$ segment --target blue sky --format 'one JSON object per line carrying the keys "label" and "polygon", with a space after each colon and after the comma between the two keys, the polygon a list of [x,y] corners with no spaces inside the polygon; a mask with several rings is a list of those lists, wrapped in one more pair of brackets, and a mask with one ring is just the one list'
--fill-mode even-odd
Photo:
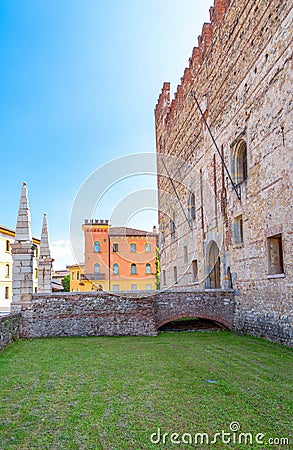
{"label": "blue sky", "polygon": [[[212,1],[206,0],[103,0],[0,0],[0,99],[1,197],[0,224],[15,228],[21,183],[26,180],[29,191],[33,234],[39,237],[43,211],[48,214],[50,237],[57,268],[71,262],[69,255],[69,223],[74,199],[88,176],[103,164],[127,154],[155,151],[154,117],[153,111],[164,81],[170,81],[172,90],[176,89],[204,23],[209,17],[208,11]],[[109,218],[114,206],[135,189],[156,189],[156,176],[138,177],[123,181],[109,190],[95,210],[95,218]],[[132,218],[128,225],[150,229],[156,219],[155,211]]]}

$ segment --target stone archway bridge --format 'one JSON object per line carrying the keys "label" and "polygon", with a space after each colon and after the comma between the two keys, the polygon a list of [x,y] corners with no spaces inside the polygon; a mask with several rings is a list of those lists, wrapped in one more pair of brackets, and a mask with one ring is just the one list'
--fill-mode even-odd
{"label": "stone archway bridge", "polygon": [[18,302],[12,303],[12,312],[21,312],[21,337],[31,337],[75,336],[156,335],[160,326],[171,321],[183,318],[204,318],[212,320],[230,329],[233,325],[234,309],[234,292],[230,290],[216,290],[175,289],[150,293],[149,291],[125,292],[118,294],[102,292],[86,293],[73,293],[35,294],[30,297],[26,296]]}

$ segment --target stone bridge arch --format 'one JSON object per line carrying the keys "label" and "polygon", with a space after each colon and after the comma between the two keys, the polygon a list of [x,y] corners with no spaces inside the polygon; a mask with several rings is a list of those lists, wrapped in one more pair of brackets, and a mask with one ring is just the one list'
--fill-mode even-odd
{"label": "stone bridge arch", "polygon": [[184,314],[183,317],[181,314],[178,318],[177,314],[176,316],[172,316],[172,314],[169,318],[165,318],[162,323],[158,323],[156,324],[157,332],[164,325],[165,325],[171,322],[175,322],[182,319],[194,319],[196,318],[201,319],[205,319],[209,320],[222,327],[226,329],[231,329],[231,324],[226,322],[220,318],[220,321],[218,317],[217,318],[203,314],[197,314],[195,317],[194,314]]}
{"label": "stone bridge arch", "polygon": [[234,311],[234,294],[232,290],[191,290],[189,291],[176,289],[171,291],[162,291],[156,296],[155,315],[155,325],[157,330],[166,323],[185,318],[191,318],[208,319],[225,327],[232,330]]}

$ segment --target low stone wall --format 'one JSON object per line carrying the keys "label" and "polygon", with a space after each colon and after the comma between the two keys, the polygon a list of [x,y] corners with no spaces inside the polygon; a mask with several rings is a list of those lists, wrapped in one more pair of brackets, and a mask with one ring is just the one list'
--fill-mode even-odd
{"label": "low stone wall", "polygon": [[255,309],[250,309],[246,307],[240,307],[236,307],[233,330],[242,334],[249,334],[257,337],[261,337],[271,341],[283,344],[288,346],[293,347],[293,338],[292,317],[285,315],[280,315],[273,311],[263,311]]}
{"label": "low stone wall", "polygon": [[74,293],[34,294],[30,303],[25,303],[22,307],[22,336],[31,338],[61,336],[92,336],[141,335],[156,335],[154,308],[154,302],[152,298],[132,298],[110,294],[103,292],[96,292],[92,293]]}
{"label": "low stone wall", "polygon": [[0,352],[9,344],[20,337],[21,329],[21,314],[11,314],[0,317]]}
{"label": "low stone wall", "polygon": [[81,293],[36,294],[31,297],[31,301],[17,304],[17,308],[21,306],[22,320],[22,336],[31,338],[40,337],[67,336],[88,336],[143,335],[156,335],[159,327],[166,322],[185,317],[198,317],[207,318],[222,323],[228,328],[232,328],[234,308],[233,291],[189,291],[176,289],[171,291],[147,291],[125,292],[117,294],[103,292]]}

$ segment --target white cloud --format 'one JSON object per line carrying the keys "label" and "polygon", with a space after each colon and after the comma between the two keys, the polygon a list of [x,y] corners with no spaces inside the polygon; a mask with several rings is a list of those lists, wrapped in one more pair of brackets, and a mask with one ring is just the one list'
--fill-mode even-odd
{"label": "white cloud", "polygon": [[60,240],[52,242],[51,243],[50,245],[51,255],[54,260],[54,270],[61,270],[66,268],[66,265],[68,265],[76,263],[72,252],[70,240]]}

